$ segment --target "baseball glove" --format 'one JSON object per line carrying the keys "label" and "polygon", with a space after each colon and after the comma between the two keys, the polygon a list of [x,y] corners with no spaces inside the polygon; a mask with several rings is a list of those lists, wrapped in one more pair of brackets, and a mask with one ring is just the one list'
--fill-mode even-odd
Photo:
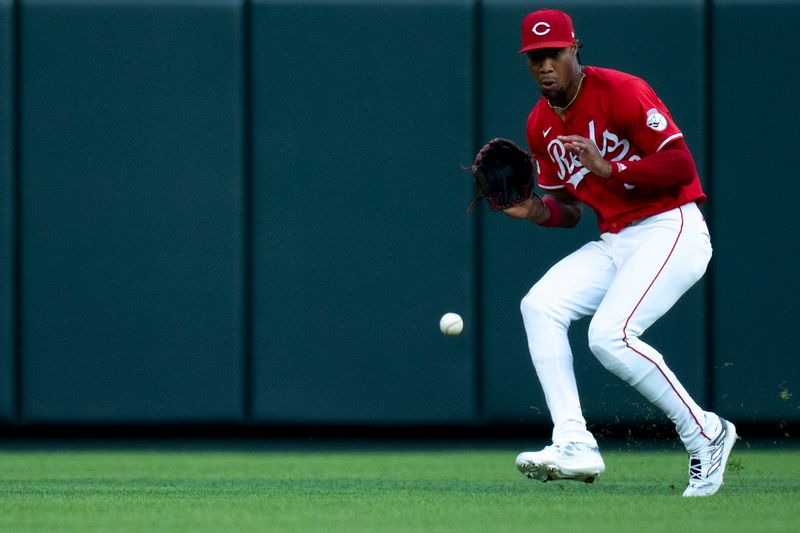
{"label": "baseball glove", "polygon": [[476,196],[466,211],[471,212],[481,198],[485,198],[490,210],[499,211],[516,205],[531,197],[533,189],[532,185],[534,165],[531,155],[518,147],[510,140],[502,138],[495,138],[479,150],[470,169],[476,184]]}

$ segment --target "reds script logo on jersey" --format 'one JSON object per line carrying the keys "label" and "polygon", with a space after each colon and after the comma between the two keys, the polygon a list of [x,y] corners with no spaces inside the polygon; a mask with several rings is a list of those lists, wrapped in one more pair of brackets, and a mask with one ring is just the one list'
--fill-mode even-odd
{"label": "reds script logo on jersey", "polygon": [[[565,181],[576,188],[590,170],[584,167],[576,156],[568,153],[563,142],[554,138],[547,146],[547,151],[551,159],[558,167],[558,176],[561,181]],[[594,119],[588,123],[588,131],[586,135],[597,147],[602,158],[612,162],[623,160],[629,154],[631,145],[629,141],[608,130],[603,131],[598,140]],[[628,160],[637,160],[641,158],[637,155],[632,155]]]}

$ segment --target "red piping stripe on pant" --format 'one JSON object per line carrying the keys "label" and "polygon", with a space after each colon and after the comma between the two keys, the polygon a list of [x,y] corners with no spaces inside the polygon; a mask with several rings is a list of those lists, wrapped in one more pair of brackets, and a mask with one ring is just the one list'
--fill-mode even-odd
{"label": "red piping stripe on pant", "polygon": [[627,329],[629,323],[634,314],[656,280],[663,270],[673,253],[682,234],[684,220],[682,208],[679,208],[681,219],[680,229],[670,252],[662,265],[628,317],[623,328],[623,340],[628,348],[654,365],[659,371],[681,401],[686,406],[695,422],[700,429],[700,434],[707,439],[711,440],[709,436],[704,433],[702,425],[691,410],[686,402],[657,363],[631,346],[628,342]]}

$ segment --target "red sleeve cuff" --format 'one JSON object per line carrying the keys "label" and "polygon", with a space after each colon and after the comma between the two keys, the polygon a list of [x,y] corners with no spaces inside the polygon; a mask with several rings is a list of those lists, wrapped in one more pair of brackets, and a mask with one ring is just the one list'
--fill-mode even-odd
{"label": "red sleeve cuff", "polygon": [[696,178],[696,168],[690,152],[682,139],[676,139],[665,149],[646,156],[638,160],[616,161],[611,161],[611,173],[608,179],[633,185],[644,185],[665,188],[690,184]]}
{"label": "red sleeve cuff", "polygon": [[608,179],[613,179],[619,176],[620,173],[627,168],[624,163],[618,161],[610,162],[611,166],[611,173]]}

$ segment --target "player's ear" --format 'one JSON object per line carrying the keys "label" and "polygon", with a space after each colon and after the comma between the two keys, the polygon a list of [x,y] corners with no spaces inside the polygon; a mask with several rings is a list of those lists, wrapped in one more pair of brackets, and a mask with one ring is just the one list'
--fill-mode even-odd
{"label": "player's ear", "polygon": [[578,64],[582,64],[581,58],[580,55],[580,49],[582,48],[583,44],[579,39],[576,39],[574,45],[573,44],[574,55]]}

